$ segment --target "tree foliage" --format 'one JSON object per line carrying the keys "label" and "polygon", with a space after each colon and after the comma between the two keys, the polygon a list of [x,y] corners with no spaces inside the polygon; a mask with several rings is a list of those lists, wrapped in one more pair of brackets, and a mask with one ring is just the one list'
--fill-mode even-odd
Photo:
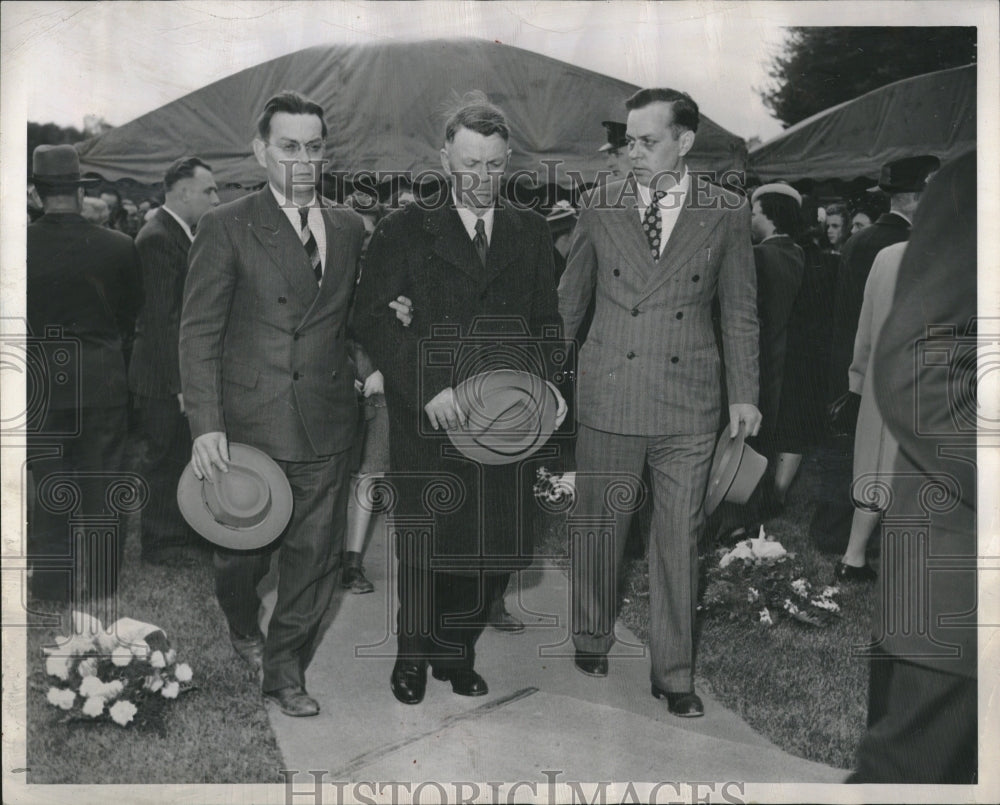
{"label": "tree foliage", "polygon": [[890,83],[909,77],[976,62],[976,29],[971,27],[794,27],[788,29],[789,35],[783,52],[774,58],[769,74],[774,83],[760,94],[766,106],[787,127],[828,108]]}

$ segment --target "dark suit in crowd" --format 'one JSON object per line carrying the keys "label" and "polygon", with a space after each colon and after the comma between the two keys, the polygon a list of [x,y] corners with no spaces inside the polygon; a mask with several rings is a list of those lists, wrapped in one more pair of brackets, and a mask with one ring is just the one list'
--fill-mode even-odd
{"label": "dark suit in crowd", "polygon": [[977,642],[980,635],[977,612],[977,470],[976,335],[971,325],[977,312],[976,159],[974,151],[946,165],[931,179],[915,213],[912,235],[900,265],[893,304],[875,347],[873,376],[876,399],[887,426],[899,443],[891,500],[884,514],[882,560],[870,688],[868,730],[860,745],[853,782],[971,784],[977,779]]}
{"label": "dark suit in crowd", "polygon": [[[88,223],[80,214],[49,212],[27,227],[27,312],[31,335],[46,342],[41,348],[47,375],[33,388],[39,395],[33,408],[41,415],[36,432],[29,437],[28,452],[37,492],[28,533],[28,552],[37,562],[31,585],[36,596],[66,600],[69,594],[69,570],[42,571],[45,561],[76,556],[90,561],[95,590],[114,591],[125,535],[120,533],[113,554],[99,557],[82,552],[82,544],[71,539],[71,516],[109,514],[105,492],[122,468],[127,425],[128,390],[123,343],[131,337],[142,294],[138,256],[131,237]],[[61,504],[58,482],[69,481],[80,494],[69,512]],[[59,342],[65,342],[69,350],[59,351]],[[105,574],[100,583],[94,574]]]}
{"label": "dark suit in crowd", "polygon": [[178,348],[181,312],[191,239],[177,220],[161,206],[140,231],[135,241],[142,266],[145,300],[136,324],[136,334],[129,370],[129,385],[134,397],[145,439],[146,452],[143,473],[150,490],[149,501],[142,515],[142,553],[144,558],[155,560],[170,550],[201,541],[181,516],[176,499],[177,483],[191,456],[190,429],[177,401],[181,388]]}

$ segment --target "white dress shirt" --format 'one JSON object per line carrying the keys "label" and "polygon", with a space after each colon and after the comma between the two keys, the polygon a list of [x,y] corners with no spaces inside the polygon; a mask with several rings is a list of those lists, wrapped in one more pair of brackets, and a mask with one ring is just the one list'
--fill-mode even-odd
{"label": "white dress shirt", "polygon": [[[686,199],[690,182],[689,174],[685,166],[683,177],[658,201],[661,221],[661,236],[659,250],[661,256],[675,226]],[[652,199],[653,195],[651,189],[644,185],[637,183],[637,188],[640,202],[639,215],[641,224]]]}
{"label": "white dress shirt", "polygon": [[[324,219],[316,195],[305,205],[301,205],[310,207],[307,220],[310,230],[316,242],[321,263],[321,270],[325,273],[327,239]],[[288,202],[280,191],[272,185],[269,184],[270,189],[282,210],[288,219],[296,233],[301,237],[301,220],[299,212],[300,207],[292,202]]]}

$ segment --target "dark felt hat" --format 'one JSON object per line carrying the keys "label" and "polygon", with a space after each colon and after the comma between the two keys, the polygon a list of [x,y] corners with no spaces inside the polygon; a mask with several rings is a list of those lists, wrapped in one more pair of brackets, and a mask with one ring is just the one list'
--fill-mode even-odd
{"label": "dark felt hat", "polygon": [[177,488],[177,501],[183,517],[195,531],[208,540],[225,548],[237,550],[251,550],[269,544],[283,532],[291,517],[293,500],[290,485],[282,470],[268,455],[250,445],[229,443],[230,460],[228,473],[215,470],[215,482],[197,479],[190,462],[183,472]]}
{"label": "dark felt hat", "polygon": [[525,459],[542,447],[554,431],[558,404],[554,393],[544,380],[528,372],[504,369],[482,373],[466,379],[455,388],[455,399],[461,411],[469,417],[464,427],[447,431],[451,442],[462,454],[482,464],[498,465],[511,463]]}
{"label": "dark felt hat", "polygon": [[763,476],[768,463],[766,459],[745,443],[744,427],[741,425],[736,438],[730,437],[728,427],[722,432],[716,447],[710,472],[708,488],[705,503],[705,514],[710,516],[724,500],[731,503],[740,504],[746,503]]}
{"label": "dark felt hat", "polygon": [[627,144],[626,137],[626,124],[614,121],[602,121],[602,125],[606,128],[607,142],[598,149],[599,152],[604,152],[612,150],[619,150],[625,148]]}
{"label": "dark felt hat", "polygon": [[921,192],[925,189],[928,176],[939,168],[941,162],[937,157],[930,155],[909,157],[889,162],[882,166],[878,184],[878,189],[888,193]]}
{"label": "dark felt hat", "polygon": [[71,145],[40,145],[35,148],[32,157],[32,175],[31,180],[34,184],[52,186],[78,184],[95,184],[101,180],[96,178],[88,179],[81,178],[79,157],[75,148]]}

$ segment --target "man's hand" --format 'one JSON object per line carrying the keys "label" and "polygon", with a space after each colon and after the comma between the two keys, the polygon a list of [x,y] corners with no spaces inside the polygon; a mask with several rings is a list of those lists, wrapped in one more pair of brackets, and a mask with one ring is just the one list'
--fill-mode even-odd
{"label": "man's hand", "polygon": [[745,436],[756,436],[759,431],[762,419],[762,416],[757,407],[751,404],[732,404],[729,406],[730,416],[729,434],[731,438],[735,438],[739,430],[740,422],[745,423]]}
{"label": "man's hand", "polygon": [[377,370],[369,375],[365,380],[362,389],[363,396],[367,398],[375,394],[384,394],[384,378],[381,372]]}
{"label": "man's hand", "polygon": [[449,387],[441,391],[429,402],[425,405],[424,409],[433,427],[437,430],[443,427],[447,430],[457,429],[461,425],[465,425],[468,419],[458,406],[455,398],[453,389]]}
{"label": "man's hand", "polygon": [[389,307],[395,311],[397,319],[401,322],[404,327],[409,327],[412,321],[413,305],[411,300],[407,296],[399,295],[395,301],[389,303]]}
{"label": "man's hand", "polygon": [[555,428],[558,429],[564,420],[568,411],[568,407],[563,397],[557,387],[551,381],[546,381],[550,389],[551,389],[557,400],[557,410],[556,415]]}
{"label": "man's hand", "polygon": [[186,415],[184,403],[183,394],[179,392],[176,396],[177,398],[181,415]]}
{"label": "man's hand", "polygon": [[230,459],[226,434],[222,432],[208,432],[197,437],[193,442],[191,463],[195,476],[201,480],[207,476],[210,482],[215,483],[215,474],[213,466],[224,472],[228,472],[228,466]]}

